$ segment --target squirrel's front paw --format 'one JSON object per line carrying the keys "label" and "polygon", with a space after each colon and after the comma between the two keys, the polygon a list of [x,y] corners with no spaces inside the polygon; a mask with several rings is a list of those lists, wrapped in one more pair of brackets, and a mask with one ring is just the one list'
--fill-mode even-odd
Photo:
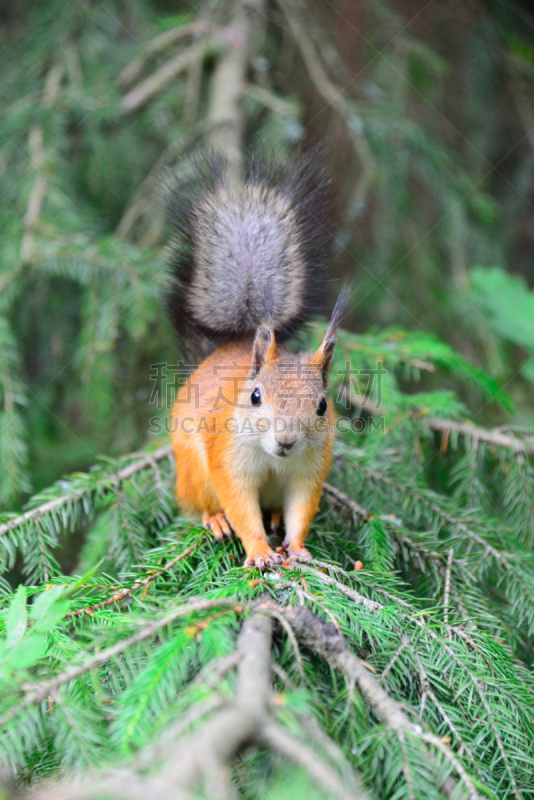
{"label": "squirrel's front paw", "polygon": [[311,561],[313,558],[312,554],[303,546],[301,547],[293,548],[286,538],[282,544],[281,549],[287,553],[288,558],[296,560],[300,560]]}
{"label": "squirrel's front paw", "polygon": [[225,515],[221,512],[212,516],[207,512],[203,512],[202,521],[203,526],[206,530],[210,530],[218,541],[222,541],[225,535],[231,539],[232,533],[232,529]]}
{"label": "squirrel's front paw", "polygon": [[258,553],[252,553],[248,554],[243,566],[254,566],[263,571],[267,569],[270,569],[283,562],[284,558],[283,556],[273,551],[267,546],[265,549]]}

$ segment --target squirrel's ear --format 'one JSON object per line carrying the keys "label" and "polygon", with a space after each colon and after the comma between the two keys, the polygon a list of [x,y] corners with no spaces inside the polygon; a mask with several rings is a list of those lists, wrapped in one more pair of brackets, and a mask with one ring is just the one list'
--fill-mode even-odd
{"label": "squirrel's ear", "polygon": [[346,287],[344,287],[337,300],[324,338],[322,344],[312,358],[312,363],[320,365],[323,382],[326,387],[330,365],[337,339],[336,333],[350,296],[350,290]]}
{"label": "squirrel's ear", "polygon": [[252,364],[252,379],[256,376],[264,365],[276,358],[278,351],[277,343],[276,342],[274,332],[268,324],[263,324],[257,329],[253,345]]}

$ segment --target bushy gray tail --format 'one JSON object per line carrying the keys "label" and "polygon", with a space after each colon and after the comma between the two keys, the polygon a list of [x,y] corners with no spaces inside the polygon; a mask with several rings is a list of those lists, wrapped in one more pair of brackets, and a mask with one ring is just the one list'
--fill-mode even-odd
{"label": "bushy gray tail", "polygon": [[252,336],[262,322],[271,321],[279,339],[284,339],[298,331],[311,317],[324,310],[326,287],[325,274],[332,236],[331,204],[329,184],[325,172],[306,158],[291,166],[279,166],[251,164],[245,185],[236,189],[227,178],[223,165],[214,157],[207,156],[195,162],[192,176],[186,180],[173,179],[168,192],[168,219],[173,231],[171,246],[171,282],[168,295],[168,306],[172,321],[182,337],[188,357],[202,357],[222,341]]}

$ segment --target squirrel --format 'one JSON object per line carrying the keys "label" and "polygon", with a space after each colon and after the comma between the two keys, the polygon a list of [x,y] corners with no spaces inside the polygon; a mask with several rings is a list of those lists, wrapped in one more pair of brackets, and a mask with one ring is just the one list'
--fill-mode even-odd
{"label": "squirrel", "polygon": [[[329,207],[328,182],[323,170],[304,158],[290,169],[250,165],[247,177],[239,186],[214,156],[197,161],[192,179],[169,186],[168,219],[174,231],[171,247],[171,284],[167,304],[189,360],[204,359],[178,391],[172,414],[172,445],[176,461],[176,492],[178,505],[187,512],[201,516],[203,524],[219,541],[235,532],[246,549],[245,565],[267,570],[288,557],[311,558],[304,544],[332,461],[335,419],[326,398],[329,367],[336,342],[336,331],[349,296],[345,288],[338,298],[321,346],[315,353],[290,351],[282,344],[321,310],[331,235],[327,215]],[[276,552],[270,547],[263,520],[270,515],[273,529],[284,519],[285,540]]]}

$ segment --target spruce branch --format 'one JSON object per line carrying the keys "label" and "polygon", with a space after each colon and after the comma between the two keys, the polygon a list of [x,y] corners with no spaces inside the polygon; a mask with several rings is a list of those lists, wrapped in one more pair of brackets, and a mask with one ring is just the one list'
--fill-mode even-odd
{"label": "spruce branch", "polygon": [[[334,587],[341,593],[358,605],[362,606],[368,611],[373,613],[381,609],[380,604],[365,597],[355,590],[334,579],[329,575],[322,572],[312,567],[308,566],[307,562],[302,561],[298,561],[299,569],[314,576],[325,583]],[[317,564],[322,562],[313,562]]]}
{"label": "spruce branch", "polygon": [[[461,735],[438,699],[431,686],[430,680],[427,674],[420,657],[415,649],[410,645],[409,641],[405,639],[403,642],[403,647],[408,647],[417,664],[418,669],[421,681],[422,697],[427,696],[431,699],[443,720],[460,745],[460,753],[465,752],[476,769],[476,760],[472,752]],[[422,720],[422,710],[420,716]],[[423,705],[423,699],[421,704]]]}
{"label": "spruce branch", "polygon": [[439,748],[455,769],[468,789],[471,800],[479,800],[479,795],[470,777],[458,760],[439,738],[432,734],[422,732],[419,726],[414,725],[405,714],[398,703],[386,692],[357,657],[351,653],[343,636],[332,626],[306,609],[293,606],[286,609],[285,613],[291,624],[298,638],[303,644],[344,674],[350,682],[355,684],[365,700],[383,723],[398,734],[419,737],[427,743]]}
{"label": "spruce branch", "polygon": [[[192,614],[209,610],[219,607],[226,608],[236,608],[235,600],[228,598],[218,598],[216,599],[196,599],[178,607],[164,616],[152,620],[141,627],[137,632],[98,652],[77,664],[73,664],[62,672],[52,678],[38,682],[23,685],[23,697],[0,718],[0,725],[3,725],[26,707],[40,703],[49,695],[54,695],[60,687],[74,680],[84,674],[108,662],[141,642],[151,638],[159,631],[178,619]],[[237,606],[242,610],[242,605]]]}
{"label": "spruce branch", "polygon": [[85,615],[91,615],[96,611],[108,606],[121,602],[125,599],[130,597],[138,590],[143,587],[149,587],[154,581],[181,561],[193,553],[197,546],[196,542],[184,550],[179,554],[164,565],[160,570],[152,572],[149,577],[143,579],[135,582],[131,587],[125,587],[117,591],[111,596],[105,600],[80,609],[72,610],[66,614],[66,618],[75,617]]}
{"label": "spruce branch", "polygon": [[421,505],[425,507],[450,526],[458,533],[462,533],[482,548],[482,560],[489,555],[493,557],[496,563],[514,579],[534,606],[534,591],[525,581],[511,559],[511,554],[494,546],[482,535],[475,530],[473,526],[460,517],[455,517],[430,496],[430,493],[415,489],[406,484],[402,485],[382,472],[360,464],[359,469],[372,480],[377,481],[394,489],[398,492],[411,498]]}
{"label": "spruce branch", "polygon": [[[0,525],[0,537],[4,536],[19,527],[31,521],[59,511],[80,501],[96,490],[93,482],[89,480],[86,487],[70,492],[65,492],[60,496],[16,516],[12,517]],[[99,476],[97,482],[97,488],[103,492],[113,491],[124,482],[130,479],[136,474],[150,467],[155,463],[163,460],[172,458],[172,450],[171,445],[166,445],[153,452],[136,458],[135,462],[111,474]],[[131,457],[125,455],[125,460]]]}
{"label": "spruce branch", "polygon": [[[192,789],[204,791],[207,797],[228,800],[237,797],[231,781],[231,766],[237,755],[248,745],[267,746],[300,766],[304,766],[321,788],[342,800],[369,800],[357,778],[344,767],[344,779],[301,740],[290,733],[272,718],[271,654],[273,625],[273,613],[284,614],[284,610],[263,602],[244,623],[238,636],[235,658],[224,667],[237,665],[237,688],[234,700],[225,708],[217,712],[195,733],[188,738],[166,743],[165,760],[159,771],[147,776],[135,770],[116,771],[94,777],[90,786],[73,784],[67,781],[38,789],[32,793],[33,800],[47,800],[52,796],[72,800],[93,797],[100,794],[138,800],[140,787],[146,792],[157,791],[159,797],[188,798]],[[338,762],[344,760],[333,742],[328,748]],[[152,748],[152,755],[161,755],[160,747]],[[138,761],[139,767],[149,762],[141,757]]]}
{"label": "spruce branch", "polygon": [[498,429],[488,430],[475,425],[471,422],[437,418],[428,418],[422,417],[421,422],[426,426],[445,435],[454,432],[462,435],[474,442],[481,441],[488,445],[507,449],[512,451],[515,457],[521,454],[534,455],[534,436],[527,435],[523,438],[509,434],[504,433]]}
{"label": "spruce branch", "polygon": [[358,503],[332,484],[325,482],[323,485],[323,490],[339,504],[346,507],[359,518],[363,520],[369,516],[369,512]]}
{"label": "spruce branch", "polygon": [[[321,569],[310,566],[308,561],[297,560],[299,569],[309,573],[322,582],[334,587],[343,595],[358,605],[362,606],[368,611],[372,613],[383,610],[385,606],[375,601],[370,599],[321,570],[337,571],[343,576],[348,577],[341,567],[314,559],[312,563]],[[424,618],[414,612],[409,603],[403,598],[393,594],[375,582],[372,587],[374,591],[391,601],[402,609],[400,613],[411,623],[422,629],[433,639],[437,636],[430,626],[426,625]],[[470,635],[458,626],[442,622],[440,623],[450,636],[455,635],[462,639],[469,647],[479,650],[478,646]]]}

